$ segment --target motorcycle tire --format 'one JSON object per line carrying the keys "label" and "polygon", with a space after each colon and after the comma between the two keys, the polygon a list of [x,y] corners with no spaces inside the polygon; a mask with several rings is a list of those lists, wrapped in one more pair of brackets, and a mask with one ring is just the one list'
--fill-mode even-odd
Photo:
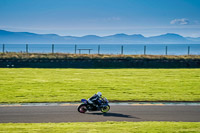
{"label": "motorcycle tire", "polygon": [[102,114],[103,113],[107,113],[110,109],[110,108],[109,104],[108,106],[106,106],[102,108],[101,109]]}
{"label": "motorcycle tire", "polygon": [[77,110],[79,111],[77,112],[84,113],[88,110],[87,109],[86,104],[81,104],[78,108]]}

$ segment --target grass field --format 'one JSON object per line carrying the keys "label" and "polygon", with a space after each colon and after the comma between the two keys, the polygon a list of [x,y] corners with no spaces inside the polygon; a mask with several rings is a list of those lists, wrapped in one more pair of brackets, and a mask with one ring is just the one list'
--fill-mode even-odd
{"label": "grass field", "polygon": [[100,91],[110,100],[129,101],[200,101],[200,69],[40,69],[22,68],[18,69],[0,68],[0,103],[10,103],[33,102],[59,102],[80,101],[81,98],[88,98],[92,95],[98,91]]}
{"label": "grass field", "polygon": [[26,123],[28,124],[22,123],[15,123],[0,124],[0,132],[4,132],[9,133],[9,132],[22,133],[26,132],[31,133],[38,133],[36,132],[45,133],[56,133],[65,133],[63,132],[70,133],[75,133],[80,132],[93,133],[97,132],[110,133],[119,133],[126,132],[124,133],[133,132],[144,132],[153,133],[157,132],[161,133],[167,132],[165,133],[180,132],[186,132],[199,133],[200,131],[200,122],[91,122],[93,123],[85,122],[79,122],[77,123]]}

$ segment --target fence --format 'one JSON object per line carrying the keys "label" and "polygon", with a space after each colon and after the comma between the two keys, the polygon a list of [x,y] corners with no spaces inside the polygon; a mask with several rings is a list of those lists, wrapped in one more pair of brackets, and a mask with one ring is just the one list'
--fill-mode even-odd
{"label": "fence", "polygon": [[[165,44],[160,45],[154,44],[156,45],[129,45],[131,44],[125,45],[105,45],[107,44],[99,45],[86,45],[82,44],[78,45],[66,44],[43,44],[39,45],[33,44],[19,44],[21,45],[13,44],[2,44],[2,45],[1,49],[2,53],[11,52],[33,53],[53,53],[51,54],[58,53],[63,53],[80,54],[123,54],[128,54],[133,55],[140,54],[144,54],[144,55],[148,54],[157,55],[155,54],[162,55],[192,55],[190,54],[196,55],[200,55],[200,44],[197,45],[191,44],[192,46],[188,45],[176,45],[178,46],[170,45],[163,45]],[[191,53],[191,47],[193,46],[193,53]],[[170,52],[169,49],[170,46],[171,50]],[[109,51],[113,51],[111,52],[109,53]],[[172,52],[171,51],[174,51],[174,53]]]}

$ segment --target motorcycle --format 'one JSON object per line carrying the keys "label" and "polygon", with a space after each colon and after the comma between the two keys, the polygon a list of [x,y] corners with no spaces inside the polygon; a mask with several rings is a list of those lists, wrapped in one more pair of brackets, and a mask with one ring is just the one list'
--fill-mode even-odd
{"label": "motorcycle", "polygon": [[103,113],[107,113],[110,109],[110,107],[108,103],[109,101],[108,102],[107,98],[103,97],[105,98],[101,98],[98,100],[99,104],[98,107],[94,106],[94,105],[89,103],[86,99],[81,99],[82,103],[83,102],[80,106],[79,104],[78,111],[78,112],[83,113],[85,113],[87,111],[101,111]]}

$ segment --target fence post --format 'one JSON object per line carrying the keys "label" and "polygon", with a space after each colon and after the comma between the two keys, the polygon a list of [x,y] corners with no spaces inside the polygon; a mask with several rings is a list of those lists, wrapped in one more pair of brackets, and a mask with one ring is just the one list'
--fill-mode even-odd
{"label": "fence post", "polygon": [[146,55],[146,46],[144,46],[144,55]]}
{"label": "fence post", "polygon": [[5,45],[4,43],[2,47],[4,48],[2,48],[2,52],[5,53]]}
{"label": "fence post", "polygon": [[77,45],[75,45],[75,55],[77,50]]}
{"label": "fence post", "polygon": [[28,53],[28,44],[26,44],[26,53]]}
{"label": "fence post", "polygon": [[100,45],[98,45],[98,54],[100,54]]}
{"label": "fence post", "polygon": [[123,44],[121,47],[121,53],[123,56]]}
{"label": "fence post", "polygon": [[168,50],[168,47],[166,45],[165,53],[167,56],[168,52],[167,54]]}
{"label": "fence post", "polygon": [[52,44],[52,54],[54,54],[54,44]]}
{"label": "fence post", "polygon": [[188,55],[190,55],[190,46],[188,46]]}

